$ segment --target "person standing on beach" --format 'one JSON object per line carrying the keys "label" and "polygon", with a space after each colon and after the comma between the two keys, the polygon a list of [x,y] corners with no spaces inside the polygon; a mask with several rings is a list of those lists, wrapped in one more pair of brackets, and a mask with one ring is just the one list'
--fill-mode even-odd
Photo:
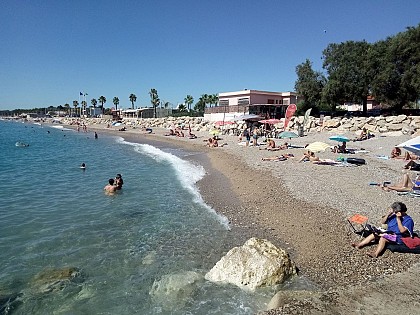
{"label": "person standing on beach", "polygon": [[98,136],[97,132],[94,132],[94,138],[97,139],[98,139]]}
{"label": "person standing on beach", "polygon": [[256,147],[257,145],[257,140],[260,133],[260,132],[257,126],[255,126],[253,132],[252,131],[253,142],[253,146]]}
{"label": "person standing on beach", "polygon": [[246,145],[247,147],[249,146],[250,138],[250,133],[248,128],[245,128],[242,133],[242,136],[245,137],[246,141]]}

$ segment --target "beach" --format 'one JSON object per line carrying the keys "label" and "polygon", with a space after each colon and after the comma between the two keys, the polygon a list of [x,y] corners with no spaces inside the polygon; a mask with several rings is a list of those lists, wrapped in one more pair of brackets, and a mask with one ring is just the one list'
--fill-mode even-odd
{"label": "beach", "polygon": [[[296,300],[296,305],[267,313],[274,314],[318,314],[337,314],[336,309],[341,309],[340,313],[356,313],[361,309],[372,314],[377,313],[390,297],[382,287],[397,284],[402,288],[395,297],[395,306],[416,307],[415,303],[409,306],[404,301],[413,293],[409,284],[418,281],[418,256],[410,254],[400,254],[387,251],[379,259],[373,259],[365,254],[373,248],[357,250],[350,246],[359,236],[351,232],[347,219],[358,212],[369,217],[369,223],[378,225],[381,217],[387,212],[391,202],[402,201],[408,206],[408,212],[415,222],[420,222],[420,214],[416,211],[419,199],[384,191],[368,183],[390,181],[395,184],[401,180],[403,160],[384,159],[377,156],[389,154],[393,146],[409,139],[407,135],[384,135],[360,142],[350,142],[347,147],[368,152],[353,155],[366,160],[366,165],[355,167],[339,167],[327,165],[316,165],[309,162],[298,162],[305,149],[295,148],[273,152],[254,147],[239,146],[237,137],[222,134],[219,143],[225,143],[224,147],[208,148],[203,141],[210,135],[198,132],[196,140],[163,135],[168,131],[155,127],[152,134],[128,127],[126,132],[100,125],[88,125],[89,132],[95,131],[99,134],[114,134],[135,142],[163,142],[168,145],[204,154],[195,154],[187,157],[204,165],[207,175],[198,183],[205,202],[219,213],[226,216],[237,238],[234,243],[241,245],[251,237],[263,238],[286,250],[299,269],[299,273],[330,299],[327,307],[323,301],[302,303]],[[334,134],[324,131],[291,140],[292,145],[301,146],[316,140],[335,144],[327,139]],[[261,161],[263,157],[273,156],[288,152],[296,157],[283,161]],[[340,155],[326,151],[319,153],[320,158],[335,159]],[[388,307],[379,313],[388,315],[392,309]],[[285,141],[277,139],[277,145]],[[407,314],[416,314],[407,310]],[[354,133],[347,136],[354,137]]]}

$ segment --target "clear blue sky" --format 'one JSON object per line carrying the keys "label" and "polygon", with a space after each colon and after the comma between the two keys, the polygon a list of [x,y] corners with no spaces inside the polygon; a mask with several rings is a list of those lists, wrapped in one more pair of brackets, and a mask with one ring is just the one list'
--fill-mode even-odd
{"label": "clear blue sky", "polygon": [[91,99],[104,95],[107,99],[106,107],[112,107],[113,96],[119,96],[121,108],[130,107],[128,96],[132,93],[137,95],[136,106],[150,106],[149,90],[157,88],[160,99],[178,105],[188,93],[197,101],[200,95],[248,89],[272,91],[293,91],[296,78],[295,67],[308,59],[312,61],[314,70],[322,70],[321,55],[328,43],[338,43],[350,40],[374,42],[404,31],[409,26],[417,26],[420,22],[420,0],[354,0],[350,1],[330,0],[298,0],[292,1],[270,0],[178,0],[89,1],[73,0],[2,0],[0,12],[0,109],[30,108],[63,105],[79,99],[79,92],[86,92],[89,106]]}

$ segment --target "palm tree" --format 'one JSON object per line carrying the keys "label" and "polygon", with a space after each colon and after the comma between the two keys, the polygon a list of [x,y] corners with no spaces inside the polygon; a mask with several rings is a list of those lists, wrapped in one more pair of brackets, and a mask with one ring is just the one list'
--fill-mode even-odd
{"label": "palm tree", "polygon": [[76,100],[73,101],[73,105],[75,108],[75,115],[77,112],[77,110],[76,110],[79,104],[80,103]]}
{"label": "palm tree", "polygon": [[115,105],[115,109],[116,111],[119,104],[119,98],[118,97],[114,97],[113,100],[113,104]]}
{"label": "palm tree", "polygon": [[178,108],[179,112],[183,112],[187,111],[187,109],[185,105],[183,104],[179,104]]}
{"label": "palm tree", "polygon": [[64,106],[66,109],[69,116],[70,116],[70,106],[67,102],[65,105],[64,103]]}
{"label": "palm tree", "polygon": [[104,114],[104,105],[106,102],[106,98],[104,96],[100,96],[99,99],[98,99],[101,104],[102,114]]}
{"label": "palm tree", "polygon": [[149,93],[151,100],[151,104],[153,105],[154,109],[154,118],[158,117],[157,116],[157,106],[159,106],[160,102],[160,101],[157,90],[153,88],[152,88]]}
{"label": "palm tree", "polygon": [[216,107],[218,103],[219,98],[218,100],[218,96],[217,94],[213,94],[209,96],[210,100],[210,103],[215,105]]}
{"label": "palm tree", "polygon": [[135,94],[130,94],[129,99],[132,105],[132,109],[134,109],[134,103],[136,102],[137,98]]}
{"label": "palm tree", "polygon": [[94,97],[91,101],[92,106],[95,108],[96,108],[97,102],[97,101]]}
{"label": "palm tree", "polygon": [[191,106],[194,101],[194,99],[191,95],[187,95],[184,100],[184,101],[187,106],[188,111],[190,111],[190,108]]}

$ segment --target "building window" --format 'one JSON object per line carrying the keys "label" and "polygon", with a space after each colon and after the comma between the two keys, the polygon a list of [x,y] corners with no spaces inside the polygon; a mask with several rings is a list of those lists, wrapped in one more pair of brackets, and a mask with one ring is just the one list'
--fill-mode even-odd
{"label": "building window", "polygon": [[229,100],[219,100],[219,106],[229,106]]}
{"label": "building window", "polygon": [[289,105],[289,99],[284,99],[283,101],[283,105]]}
{"label": "building window", "polygon": [[274,104],[274,100],[272,99],[268,99],[267,102],[267,104]]}
{"label": "building window", "polygon": [[238,105],[249,105],[249,98],[239,98],[238,101]]}

